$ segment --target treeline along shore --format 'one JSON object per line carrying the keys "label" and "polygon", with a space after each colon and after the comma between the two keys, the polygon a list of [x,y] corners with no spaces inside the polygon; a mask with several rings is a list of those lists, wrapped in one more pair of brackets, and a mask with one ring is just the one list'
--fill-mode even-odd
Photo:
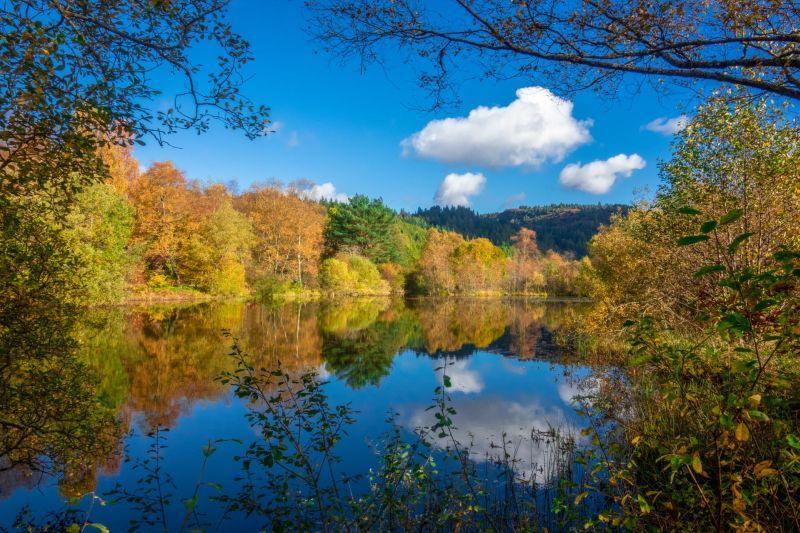
{"label": "treeline along shore", "polygon": [[101,150],[110,177],[77,191],[65,218],[48,215],[47,191],[36,191],[17,199],[21,213],[35,229],[58,238],[64,264],[73,264],[74,299],[88,305],[138,301],[158,301],[250,296],[266,298],[303,299],[348,295],[508,295],[584,297],[589,295],[589,259],[539,248],[536,232],[521,225],[499,245],[484,237],[471,238],[430,224],[423,216],[394,212],[380,200],[358,195],[340,202],[312,198],[312,185],[304,181],[286,185],[276,182],[237,193],[219,183],[203,185],[189,178],[170,162],[158,162],[143,172],[130,147],[111,146]]}

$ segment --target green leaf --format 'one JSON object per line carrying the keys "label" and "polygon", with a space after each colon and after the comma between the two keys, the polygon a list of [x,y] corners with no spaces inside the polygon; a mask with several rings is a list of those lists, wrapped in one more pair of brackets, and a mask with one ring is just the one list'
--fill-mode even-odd
{"label": "green leaf", "polygon": [[715,229],[716,229],[717,225],[717,221],[715,220],[709,220],[701,225],[700,230],[703,234],[705,234],[709,233]]}
{"label": "green leaf", "polygon": [[183,501],[185,507],[188,512],[190,512],[194,510],[196,506],[198,501],[196,495],[195,497],[187,499]]}
{"label": "green leaf", "polygon": [[694,471],[698,473],[702,473],[703,469],[702,466],[702,462],[699,453],[695,452],[692,457],[691,465]]}
{"label": "green leaf", "polygon": [[789,434],[786,438],[787,442],[792,448],[796,449],[800,449],[800,440],[797,436]]}
{"label": "green leaf", "polygon": [[451,380],[449,376],[445,375],[443,378],[443,383],[444,387],[449,388],[453,385],[451,385]]}
{"label": "green leaf", "polygon": [[768,415],[767,415],[761,411],[757,410],[749,410],[748,413],[751,418],[755,420],[764,421],[769,421],[769,419]]}
{"label": "green leaf", "polygon": [[693,244],[700,242],[706,241],[709,239],[708,235],[691,235],[685,236],[677,240],[678,246],[685,246]]}
{"label": "green leaf", "polygon": [[726,225],[734,222],[739,219],[743,215],[743,211],[740,209],[733,209],[719,219],[719,225]]}
{"label": "green leaf", "polygon": [[718,264],[713,265],[708,265],[703,267],[699,269],[694,273],[694,277],[698,278],[714,272],[719,272],[725,270],[725,266]]}
{"label": "green leaf", "polygon": [[683,214],[692,215],[698,215],[702,213],[701,211],[692,207],[688,206],[685,206],[678,209],[678,212]]}
{"label": "green leaf", "polygon": [[751,327],[750,321],[743,314],[736,312],[732,312],[725,315],[719,322],[718,326],[721,330],[730,329],[734,329],[740,331],[749,331]]}
{"label": "green leaf", "polygon": [[99,523],[91,523],[87,525],[93,528],[102,533],[109,533],[109,529],[104,525]]}
{"label": "green leaf", "polygon": [[779,302],[773,299],[766,299],[758,302],[754,308],[757,311],[762,311],[768,308],[778,304]]}
{"label": "green leaf", "polygon": [[754,234],[750,232],[746,232],[741,234],[734,238],[728,247],[728,253],[733,254],[743,242]]}
{"label": "green leaf", "polygon": [[637,502],[639,503],[640,509],[643,514],[648,514],[651,510],[651,506],[641,494],[637,495]]}
{"label": "green leaf", "polygon": [[589,493],[585,491],[576,496],[574,500],[574,504],[579,506],[581,502],[587,497]]}

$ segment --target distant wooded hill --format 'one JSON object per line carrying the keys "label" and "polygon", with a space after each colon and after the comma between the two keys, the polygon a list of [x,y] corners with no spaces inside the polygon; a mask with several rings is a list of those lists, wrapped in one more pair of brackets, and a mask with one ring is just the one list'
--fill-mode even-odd
{"label": "distant wooded hill", "polygon": [[619,211],[626,212],[630,207],[623,204],[598,204],[592,205],[570,204],[553,204],[553,205],[529,207],[524,206],[495,213],[479,214],[466,207],[444,207],[436,206],[426,209],[418,209],[415,215],[425,220],[428,224],[460,233],[468,237],[484,237],[499,245],[509,243],[510,237],[522,227],[534,230],[537,235],[537,243],[542,251],[550,249],[563,253],[572,253],[576,258],[586,255],[588,242],[602,224],[608,224],[611,216]]}

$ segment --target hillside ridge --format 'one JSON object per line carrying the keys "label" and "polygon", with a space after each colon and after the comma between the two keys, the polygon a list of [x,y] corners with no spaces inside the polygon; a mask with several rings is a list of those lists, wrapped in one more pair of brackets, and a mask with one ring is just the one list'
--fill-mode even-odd
{"label": "hillside ridge", "polygon": [[588,243],[600,226],[608,224],[612,215],[620,212],[625,213],[631,206],[624,204],[568,204],[562,203],[537,206],[521,206],[491,213],[477,213],[469,207],[447,207],[435,206],[425,209],[420,208],[413,214],[431,225],[460,233],[470,238],[481,237],[487,238],[497,245],[508,244],[513,234],[523,227],[533,230],[537,233],[537,242],[541,250],[549,249],[579,257],[586,256]]}

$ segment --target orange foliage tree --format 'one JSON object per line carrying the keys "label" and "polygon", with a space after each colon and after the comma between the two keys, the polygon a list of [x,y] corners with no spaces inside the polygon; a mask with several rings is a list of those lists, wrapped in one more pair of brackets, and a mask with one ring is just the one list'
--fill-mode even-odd
{"label": "orange foliage tree", "polygon": [[238,197],[235,202],[235,207],[246,215],[252,225],[255,235],[255,244],[253,250],[253,259],[248,272],[250,280],[258,280],[271,277],[283,280],[289,280],[302,284],[310,284],[316,280],[318,266],[323,246],[323,232],[325,221],[325,208],[318,203],[302,198],[292,191],[285,191],[276,184],[268,187],[254,188]]}
{"label": "orange foliage tree", "polygon": [[144,269],[151,275],[160,274],[180,284],[183,280],[179,259],[191,237],[199,228],[202,214],[198,211],[200,193],[198,185],[189,182],[184,175],[170,161],[154,164],[131,184],[129,196],[136,209],[136,221],[133,238],[137,245],[143,248]]}
{"label": "orange foliage tree", "polygon": [[536,232],[527,228],[521,228],[512,238],[512,253],[508,263],[508,273],[507,284],[509,292],[518,293],[524,293],[541,292],[544,288],[544,277],[541,271],[541,252],[536,242]]}

